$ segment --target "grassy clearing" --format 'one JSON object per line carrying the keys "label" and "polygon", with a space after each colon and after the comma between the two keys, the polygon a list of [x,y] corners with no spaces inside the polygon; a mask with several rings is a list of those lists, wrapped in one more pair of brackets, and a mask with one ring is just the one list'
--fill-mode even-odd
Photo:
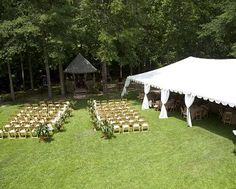
{"label": "grassy clearing", "polygon": [[[65,126],[65,131],[54,135],[54,141],[44,144],[38,143],[38,139],[14,140],[0,140],[0,188],[31,188],[89,188],[177,188],[232,188],[236,187],[236,157],[233,152],[234,148],[233,140],[232,127],[222,125],[218,119],[212,115],[206,120],[193,122],[194,128],[188,128],[185,121],[180,117],[179,113],[175,113],[171,114],[169,119],[162,120],[158,119],[158,113],[153,110],[140,111],[150,124],[150,132],[122,134],[111,140],[105,140],[101,138],[101,133],[93,131],[90,123],[85,100],[78,100],[76,111],[73,111],[73,115]],[[0,126],[19,108],[20,104],[11,105],[0,106]],[[140,104],[131,97],[131,101],[136,108],[140,110]]]}

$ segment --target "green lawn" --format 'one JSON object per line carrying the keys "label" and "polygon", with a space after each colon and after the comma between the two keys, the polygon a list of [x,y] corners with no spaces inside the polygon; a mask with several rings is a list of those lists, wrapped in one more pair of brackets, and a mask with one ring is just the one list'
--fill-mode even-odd
{"label": "green lawn", "polygon": [[[236,188],[236,157],[233,152],[234,148],[233,140],[232,127],[222,125],[216,117],[211,115],[208,119],[193,122],[193,128],[188,128],[185,120],[181,119],[179,113],[175,113],[171,114],[169,119],[162,120],[158,119],[158,113],[153,110],[140,111],[150,124],[150,132],[122,134],[111,140],[105,140],[101,137],[101,133],[92,130],[89,115],[86,109],[86,100],[78,100],[77,107],[73,112],[73,117],[69,118],[68,123],[65,125],[66,131],[54,135],[54,139],[51,143],[39,144],[37,139],[0,140],[0,188],[4,189],[11,188],[23,189],[44,188],[50,189],[67,188],[149,188],[197,188],[201,189],[210,188],[218,189],[227,188]],[[0,127],[17,110],[20,105],[7,104],[4,106],[0,106]],[[131,99],[135,108],[140,109],[140,103]]]}

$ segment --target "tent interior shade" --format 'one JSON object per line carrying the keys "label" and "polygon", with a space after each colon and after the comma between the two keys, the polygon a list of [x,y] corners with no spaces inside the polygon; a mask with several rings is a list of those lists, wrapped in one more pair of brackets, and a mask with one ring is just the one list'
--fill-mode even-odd
{"label": "tent interior shade", "polygon": [[126,81],[132,81],[143,84],[147,84],[153,87],[168,90],[182,94],[190,94],[199,98],[203,98],[204,100],[208,100],[212,102],[221,103],[224,105],[228,105],[231,107],[236,107],[236,87],[234,82],[236,81],[236,59],[207,59],[201,58],[189,57],[179,61],[170,65],[151,71],[127,77]]}
{"label": "tent interior shade", "polygon": [[66,73],[77,74],[81,74],[97,72],[97,69],[86,59],[80,54],[78,54],[68,66],[64,71]]}

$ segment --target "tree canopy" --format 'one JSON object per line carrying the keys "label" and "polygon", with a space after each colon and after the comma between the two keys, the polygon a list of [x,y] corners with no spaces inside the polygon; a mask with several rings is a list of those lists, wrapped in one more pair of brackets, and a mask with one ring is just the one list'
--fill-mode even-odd
{"label": "tree canopy", "polygon": [[[79,52],[102,68],[103,80],[106,81],[107,71],[106,66],[113,67],[119,66],[121,70],[125,67],[129,69],[124,69],[125,74],[129,74],[133,72],[139,72],[159,67],[188,56],[195,56],[217,58],[225,58],[236,57],[236,3],[232,0],[223,1],[218,0],[214,1],[174,0],[138,0],[134,1],[130,0],[67,0],[51,1],[53,0],[33,1],[26,0],[18,1],[1,0],[0,5],[0,71],[1,69],[0,78],[6,78],[4,71],[7,63],[16,75],[13,82],[20,82],[20,76],[16,70],[33,69],[35,77],[39,75],[38,70],[46,70],[45,74],[47,78],[49,86],[48,90],[51,90],[51,71],[59,70],[61,84],[63,84],[63,75],[62,70]],[[28,68],[24,68],[24,63],[28,61],[32,66]],[[124,75],[120,73],[120,78]],[[130,73],[126,72],[130,69]],[[52,80],[56,80],[53,76]]]}

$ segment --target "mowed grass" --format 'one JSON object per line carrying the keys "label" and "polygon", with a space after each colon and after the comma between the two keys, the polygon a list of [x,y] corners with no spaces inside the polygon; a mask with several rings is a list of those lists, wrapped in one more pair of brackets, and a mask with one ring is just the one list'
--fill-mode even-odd
{"label": "mowed grass", "polygon": [[[0,188],[20,188],[24,189],[43,188],[52,189],[65,188],[97,188],[177,188],[212,188],[216,189],[229,188],[236,188],[236,157],[234,153],[234,137],[232,133],[233,127],[222,125],[219,119],[213,115],[206,119],[201,121],[193,121],[193,128],[188,128],[185,121],[180,116],[178,112],[170,114],[170,119],[158,119],[158,112],[151,110],[140,111],[150,125],[150,132],[122,134],[111,140],[104,140],[100,132],[93,131],[88,112],[86,109],[86,100],[79,100],[74,111],[72,116],[65,125],[65,131],[55,134],[51,143],[39,143],[37,139],[0,140]],[[0,127],[19,107],[20,105],[6,105],[0,107]],[[141,108],[140,103],[132,98],[130,100],[134,107],[140,110]]]}

